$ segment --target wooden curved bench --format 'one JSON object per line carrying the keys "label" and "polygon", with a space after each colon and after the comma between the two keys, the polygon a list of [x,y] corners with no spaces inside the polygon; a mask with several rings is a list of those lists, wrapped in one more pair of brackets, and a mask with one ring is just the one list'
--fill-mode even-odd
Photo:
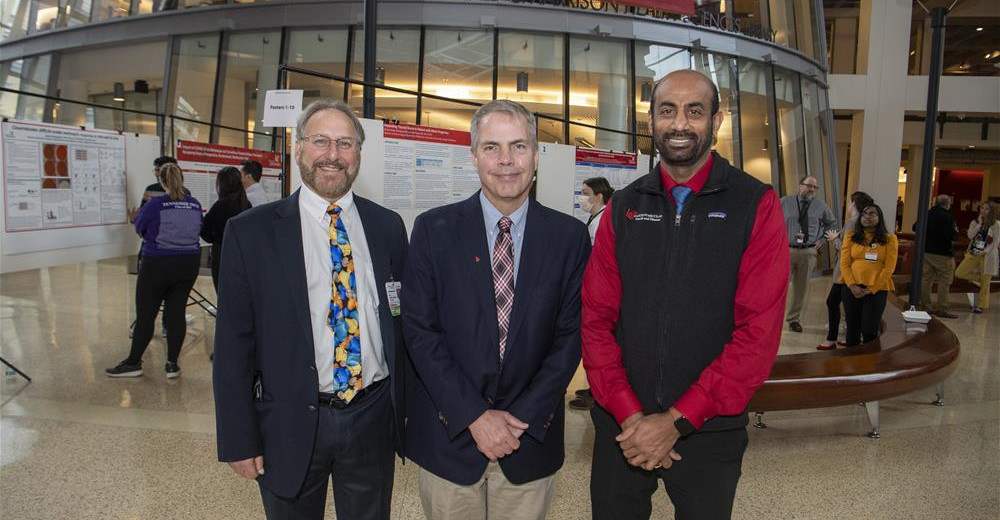
{"label": "wooden curved bench", "polygon": [[[865,403],[872,426],[870,437],[879,438],[878,401],[898,396],[939,384],[957,368],[960,347],[956,335],[936,318],[926,325],[905,323],[900,313],[904,303],[891,294],[883,318],[883,332],[877,340],[852,348],[821,352],[779,355],[767,380],[751,400],[748,409],[757,413],[757,427],[763,427],[762,412],[827,407]],[[937,404],[942,405],[943,392],[939,386]]]}

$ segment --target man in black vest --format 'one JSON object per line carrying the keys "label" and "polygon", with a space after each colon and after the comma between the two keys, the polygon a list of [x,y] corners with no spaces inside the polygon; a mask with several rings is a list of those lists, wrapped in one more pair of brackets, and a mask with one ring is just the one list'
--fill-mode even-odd
{"label": "man in black vest", "polygon": [[722,121],[718,90],[709,78],[694,70],[669,73],[655,85],[648,120],[661,161],[656,169],[615,193],[606,211],[607,222],[599,228],[584,280],[582,333],[584,364],[596,404],[591,413],[596,429],[590,494],[594,519],[646,519],[651,515],[651,496],[662,478],[679,519],[729,519],[747,440],[746,407],[753,393],[766,380],[778,348],[789,273],[788,241],[778,198],[771,188],[734,167],[710,149]]}

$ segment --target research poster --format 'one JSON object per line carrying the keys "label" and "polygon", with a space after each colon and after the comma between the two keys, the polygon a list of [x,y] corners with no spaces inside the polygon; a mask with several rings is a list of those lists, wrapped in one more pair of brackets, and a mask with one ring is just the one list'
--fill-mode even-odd
{"label": "research poster", "polygon": [[576,151],[574,199],[574,216],[584,222],[588,220],[590,215],[582,210],[576,197],[580,196],[583,180],[594,177],[605,177],[613,189],[617,190],[626,186],[642,175],[638,171],[638,156],[634,154],[612,152],[593,149],[578,148]]}
{"label": "research poster", "polygon": [[224,167],[231,166],[239,169],[243,161],[253,160],[262,164],[263,170],[261,183],[270,201],[278,200],[281,196],[281,159],[279,153],[274,152],[179,140],[176,149],[176,159],[184,174],[185,186],[200,203],[206,212],[218,198],[215,183],[217,173]]}
{"label": "research poster", "polygon": [[3,147],[3,183],[5,202],[5,232],[12,233],[51,229],[91,227],[126,223],[125,139],[122,135],[112,132],[84,130],[74,127],[36,123],[8,121],[2,123]]}
{"label": "research poster", "polygon": [[471,159],[470,148],[471,138],[468,132],[405,124],[385,124],[384,129],[384,154],[383,205],[394,210],[424,210],[463,200],[472,195],[480,187],[479,178]]}

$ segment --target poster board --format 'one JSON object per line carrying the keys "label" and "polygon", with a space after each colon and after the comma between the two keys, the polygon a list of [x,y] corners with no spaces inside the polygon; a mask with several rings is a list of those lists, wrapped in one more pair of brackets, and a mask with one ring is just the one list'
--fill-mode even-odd
{"label": "poster board", "polygon": [[127,240],[127,194],[125,137],[115,131],[87,130],[69,126],[19,121],[5,121],[0,124],[0,143],[3,184],[3,254],[7,255],[102,244]]}
{"label": "poster board", "polygon": [[184,173],[184,185],[201,204],[206,212],[218,198],[215,183],[217,173],[224,167],[229,166],[240,168],[242,161],[253,160],[262,164],[263,171],[260,183],[263,187],[269,202],[281,198],[281,158],[279,153],[274,152],[179,140],[176,149],[178,165]]}
{"label": "poster board", "polygon": [[639,169],[639,154],[634,154],[583,148],[577,148],[575,152],[574,185],[574,194],[573,215],[585,223],[589,220],[590,214],[581,209],[577,198],[581,193],[582,184],[585,179],[596,177],[603,177],[607,179],[612,188],[616,191],[626,186],[647,172]]}

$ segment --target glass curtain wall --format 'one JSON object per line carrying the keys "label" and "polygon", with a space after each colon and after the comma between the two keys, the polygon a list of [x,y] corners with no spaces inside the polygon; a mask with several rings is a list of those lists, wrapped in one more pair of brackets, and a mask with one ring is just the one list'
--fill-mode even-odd
{"label": "glass curtain wall", "polygon": [[[121,107],[156,113],[160,111],[158,100],[162,97],[164,61],[167,55],[167,44],[165,40],[145,43],[92,49],[62,54],[59,61],[58,74],[55,78],[58,97],[69,100],[85,101],[108,106]],[[114,110],[89,107],[67,101],[61,103],[53,117],[54,122],[67,125],[135,132],[145,134],[157,134],[157,121],[155,116],[119,112]],[[125,101],[113,101],[113,94],[116,83],[121,83]],[[136,80],[145,81],[145,87],[140,83],[137,90]]]}
{"label": "glass curtain wall", "polygon": [[[20,90],[24,92],[46,95],[47,91],[51,64],[51,55],[42,55],[3,63],[0,67],[0,84],[7,88]],[[46,121],[46,102],[43,98],[27,95],[0,92],[0,116],[31,121]]]}
{"label": "glass curtain wall", "polygon": [[28,31],[31,0],[4,0],[0,5],[0,41],[5,41],[9,39],[19,38],[26,35]]}
{"label": "glass curtain wall", "polygon": [[[414,91],[418,90],[421,37],[421,29],[397,29],[387,28],[378,30],[376,48],[376,83]],[[398,122],[417,123],[417,96],[376,89],[375,118]],[[354,31],[353,51],[350,78],[361,81],[364,77],[364,30],[359,28]],[[350,85],[349,103],[358,114],[363,112],[363,88],[360,84]]]}
{"label": "glass curtain wall", "polygon": [[724,116],[713,147],[719,154],[738,167],[741,163],[738,131],[733,130],[739,128],[739,96],[734,84],[736,80],[734,74],[737,65],[736,58],[702,52],[697,52],[692,57],[692,67],[710,77],[719,89],[720,105],[719,110]]}
{"label": "glass curtain wall", "polygon": [[[426,29],[425,34],[423,62],[422,92],[450,98],[485,103],[493,99],[493,65],[494,31],[489,29],[455,30]],[[472,116],[477,107],[422,97],[420,120],[423,125],[468,131]]]}
{"label": "glass curtain wall", "polygon": [[91,16],[91,20],[94,22],[129,16],[130,8],[130,0],[93,0],[94,4]]}
{"label": "glass curtain wall", "polygon": [[763,63],[739,59],[739,83],[740,94],[739,103],[743,169],[762,182],[774,184],[776,179],[771,175],[775,168],[775,163],[772,159],[777,150],[777,145],[774,141],[774,133],[771,127],[774,123],[773,108],[773,84],[771,80],[771,66]]}
{"label": "glass curtain wall", "polygon": [[174,80],[171,96],[167,103],[168,114],[206,123],[200,123],[178,119],[173,121],[173,133],[170,140],[171,146],[179,139],[206,142],[210,139],[210,124],[211,120],[218,62],[219,35],[215,33],[181,37],[176,40],[176,52],[172,59],[172,76]]}
{"label": "glass curtain wall", "polygon": [[647,43],[637,42],[635,46],[635,86],[634,99],[637,127],[636,149],[643,154],[650,155],[655,154],[651,139],[651,131],[648,121],[652,92],[656,82],[671,71],[690,68],[691,62],[691,55],[688,49]]}
{"label": "glass curtain wall", "polygon": [[798,74],[775,66],[774,77],[775,98],[779,136],[779,156],[783,178],[784,193],[795,193],[800,180],[810,171],[807,167],[806,160],[806,141],[803,121],[802,98],[801,89]]}
{"label": "glass curtain wall", "polygon": [[632,106],[626,102],[629,98],[628,48],[626,42],[571,37],[570,42],[569,61],[570,111],[569,118],[571,122],[603,127],[609,130],[598,130],[574,124],[569,125],[570,139],[569,143],[585,147],[621,151],[630,149],[629,136],[631,125]]}
{"label": "glass curtain wall", "polygon": [[[288,35],[286,63],[291,66],[342,77],[346,76],[349,29],[300,29],[289,31]],[[301,74],[289,74],[287,80],[287,89],[303,89],[303,104],[307,105],[319,98],[346,99],[345,83]]]}
{"label": "glass curtain wall", "polygon": [[217,123],[227,127],[246,128],[246,132],[220,128],[218,134],[218,143],[230,146],[270,150],[272,145],[270,137],[251,133],[256,131],[269,132],[271,128],[259,127],[262,121],[265,95],[266,91],[277,87],[281,40],[281,31],[267,31],[230,34],[224,53],[222,94],[221,100],[217,100]]}
{"label": "glass curtain wall", "polygon": [[[523,104],[529,111],[565,119],[563,90],[564,70],[564,36],[557,34],[540,34],[502,31],[499,37],[498,62],[496,97],[500,99],[510,99]],[[538,118],[538,140],[544,142],[565,143],[563,122]]]}

